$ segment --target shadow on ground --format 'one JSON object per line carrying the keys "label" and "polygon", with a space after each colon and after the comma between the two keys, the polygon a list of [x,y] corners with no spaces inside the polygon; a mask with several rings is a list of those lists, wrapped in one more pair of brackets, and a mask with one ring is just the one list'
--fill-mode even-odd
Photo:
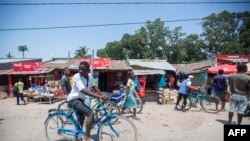
{"label": "shadow on ground", "polygon": [[221,123],[225,125],[226,124],[229,122],[226,120],[216,119],[216,121]]}

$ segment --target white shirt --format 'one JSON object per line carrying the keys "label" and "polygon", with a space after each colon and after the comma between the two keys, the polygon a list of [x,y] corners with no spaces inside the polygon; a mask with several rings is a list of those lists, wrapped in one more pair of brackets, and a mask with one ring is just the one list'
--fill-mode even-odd
{"label": "white shirt", "polygon": [[192,82],[190,78],[187,79],[191,81],[189,81],[187,82],[187,86],[191,86]]}
{"label": "white shirt", "polygon": [[[73,76],[73,80],[72,89],[70,93],[67,97],[67,101],[69,101],[75,99],[83,99],[83,100],[87,98],[90,98],[90,96],[86,95],[81,92],[82,89],[86,89],[90,91],[91,91],[91,89],[94,85],[94,83],[93,78],[91,74],[87,74],[89,75],[89,79],[87,83],[87,81],[84,77],[79,74],[81,73],[77,73]],[[88,82],[88,87],[87,85]]]}

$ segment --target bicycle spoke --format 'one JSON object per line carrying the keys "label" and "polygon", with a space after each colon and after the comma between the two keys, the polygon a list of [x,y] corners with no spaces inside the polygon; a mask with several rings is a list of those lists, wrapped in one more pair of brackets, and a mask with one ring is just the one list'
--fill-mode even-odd
{"label": "bicycle spoke", "polygon": [[[137,140],[137,136],[138,136],[137,130],[135,126],[132,122],[132,121],[125,117],[117,117],[117,118],[116,122],[111,124],[110,122],[109,124],[107,123],[103,124],[100,128],[99,136],[99,140],[104,141],[118,140],[121,141],[133,141]],[[107,122],[109,122],[108,120]]]}
{"label": "bicycle spoke", "polygon": [[221,100],[217,97],[215,96],[208,96],[204,97],[201,101],[202,108],[207,112],[210,113],[217,113],[221,110],[222,104]]}
{"label": "bicycle spoke", "polygon": [[45,133],[46,138],[50,141],[60,140],[65,141],[74,139],[74,137],[73,133],[69,133],[74,130],[76,131],[76,129],[74,125],[71,120],[67,119],[66,116],[57,114],[55,114],[49,118],[45,124],[45,129],[44,127]]}

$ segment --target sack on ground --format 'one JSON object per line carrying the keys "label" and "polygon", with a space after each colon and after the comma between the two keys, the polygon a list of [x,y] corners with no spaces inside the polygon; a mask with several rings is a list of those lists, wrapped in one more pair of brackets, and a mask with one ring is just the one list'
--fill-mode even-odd
{"label": "sack on ground", "polygon": [[15,85],[12,89],[12,93],[16,94],[17,92],[18,94],[18,87],[16,86]]}

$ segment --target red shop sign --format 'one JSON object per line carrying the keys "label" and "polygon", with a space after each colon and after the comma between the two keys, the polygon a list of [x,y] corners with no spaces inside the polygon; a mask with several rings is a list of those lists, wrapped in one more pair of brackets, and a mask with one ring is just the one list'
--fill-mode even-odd
{"label": "red shop sign", "polygon": [[[111,58],[94,58],[94,65],[93,63],[94,68],[107,68],[111,67],[112,63],[111,62]],[[80,62],[85,61],[89,63],[90,67],[92,66],[92,59],[90,58],[80,58]]]}
{"label": "red shop sign", "polygon": [[217,62],[220,63],[229,62],[233,63],[244,62],[248,62],[249,60],[249,55],[239,54],[241,55],[218,55],[217,58]]}
{"label": "red shop sign", "polygon": [[16,62],[12,64],[12,70],[15,72],[25,72],[29,71],[27,72],[32,71],[42,71],[44,67],[42,62]]}

